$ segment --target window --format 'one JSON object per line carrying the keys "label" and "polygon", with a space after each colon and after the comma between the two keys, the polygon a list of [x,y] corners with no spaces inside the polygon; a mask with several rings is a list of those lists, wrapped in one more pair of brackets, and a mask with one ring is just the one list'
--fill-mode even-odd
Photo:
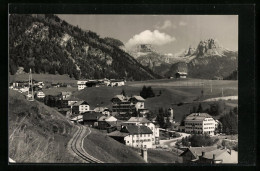
{"label": "window", "polygon": [[129,143],[129,141],[126,142]]}

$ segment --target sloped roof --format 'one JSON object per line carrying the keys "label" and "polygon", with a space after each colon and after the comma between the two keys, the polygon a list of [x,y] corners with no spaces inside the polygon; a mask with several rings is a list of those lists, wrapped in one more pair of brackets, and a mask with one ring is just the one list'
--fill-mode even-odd
{"label": "sloped roof", "polygon": [[121,95],[117,95],[115,96],[111,99],[117,98],[121,101],[128,101],[129,99],[129,97]]}
{"label": "sloped roof", "polygon": [[74,102],[73,106],[79,106],[83,104],[89,105],[87,102],[83,101],[79,101],[75,103]]}
{"label": "sloped roof", "polygon": [[134,95],[136,96],[131,97],[134,98],[138,101],[145,101],[145,99],[140,96]]}
{"label": "sloped roof", "polygon": [[128,133],[126,133],[118,131],[114,131],[107,134],[109,136],[120,137],[124,137],[128,136]]}
{"label": "sloped roof", "polygon": [[102,112],[106,110],[107,109],[109,108],[105,107],[97,107],[93,110],[96,112]]}
{"label": "sloped roof", "polygon": [[227,152],[227,149],[218,149],[211,151],[207,152],[206,151],[203,157],[203,158],[212,159],[213,159],[213,155],[214,153],[217,160],[218,158],[218,156],[225,152]]}
{"label": "sloped roof", "polygon": [[63,100],[74,101],[83,101],[80,99],[75,97],[75,96],[71,96],[66,98]]}
{"label": "sloped roof", "polygon": [[69,92],[65,91],[67,92],[61,92],[61,95],[71,95],[72,93],[73,92]]}
{"label": "sloped roof", "polygon": [[97,112],[85,112],[83,115],[83,120],[98,120],[102,115],[103,117],[103,115]]}
{"label": "sloped roof", "polygon": [[206,113],[193,113],[189,115],[185,118],[185,121],[192,120],[204,120],[206,118],[212,118],[212,116]]}
{"label": "sloped roof", "polygon": [[99,121],[107,121],[105,120],[109,117],[105,116],[101,116],[98,120]]}
{"label": "sloped roof", "polygon": [[147,119],[143,117],[138,117],[140,118],[136,117],[132,117],[125,123],[130,122],[135,122],[146,123],[150,123],[152,122]]}
{"label": "sloped roof", "polygon": [[190,151],[193,155],[196,159],[197,157],[202,155],[202,152],[206,152],[204,153],[215,150],[218,148],[215,146],[210,146],[208,147],[191,147],[184,151],[181,155],[182,157],[185,153],[186,155],[186,152]]}
{"label": "sloped roof", "polygon": [[134,125],[128,125],[130,126],[125,126],[125,128],[128,132],[128,133],[132,135],[141,134],[151,134],[153,133],[150,128],[149,128],[146,126],[139,126],[140,128],[139,132],[138,130],[138,126]]}

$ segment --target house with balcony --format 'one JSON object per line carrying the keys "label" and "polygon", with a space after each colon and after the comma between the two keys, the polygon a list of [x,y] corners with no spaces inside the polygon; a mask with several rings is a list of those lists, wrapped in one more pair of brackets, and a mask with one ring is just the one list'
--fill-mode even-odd
{"label": "house with balcony", "polygon": [[124,114],[129,113],[131,114],[135,112],[142,111],[142,113],[150,112],[148,110],[144,108],[144,104],[145,100],[140,96],[134,96],[130,97],[122,95],[116,95],[111,99],[112,105],[112,114]]}
{"label": "house with balcony", "polygon": [[158,127],[152,123],[152,122],[147,119],[143,117],[132,117],[127,121],[122,123],[122,126],[127,126],[131,125],[140,126],[145,126],[149,128],[150,130],[151,128],[152,134],[152,142],[153,146],[155,144],[159,144],[159,127]]}
{"label": "house with balcony", "polygon": [[151,129],[146,126],[126,125],[128,126],[123,126],[121,130],[119,131],[114,131],[107,134],[107,135],[116,140],[128,146],[134,147],[137,148],[152,148],[153,146],[152,139],[152,135],[153,133]]}

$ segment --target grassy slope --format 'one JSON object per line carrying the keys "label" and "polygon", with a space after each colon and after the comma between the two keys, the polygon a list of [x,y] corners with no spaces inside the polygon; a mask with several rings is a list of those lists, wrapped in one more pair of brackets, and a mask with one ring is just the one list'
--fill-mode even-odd
{"label": "grassy slope", "polygon": [[177,161],[180,163],[182,163],[182,159],[183,158],[179,157],[172,152],[168,151],[162,151],[150,149],[148,151],[148,162],[151,163],[177,163]]}
{"label": "grassy slope", "polygon": [[30,102],[25,99],[23,95],[19,93],[9,89],[9,112],[8,116],[9,126],[9,156],[17,162],[42,162],[53,163],[76,162],[80,162],[70,154],[66,149],[67,142],[71,139],[72,135],[76,130],[61,114],[37,101]]}
{"label": "grassy slope", "polygon": [[[45,83],[59,83],[76,84],[77,81],[75,79],[71,78],[67,75],[61,75],[45,74],[32,74],[33,79],[37,80],[38,81],[43,81]],[[19,81],[28,81],[29,76],[28,73],[23,73],[25,74],[13,75],[9,75],[9,80],[10,82]]]}
{"label": "grassy slope", "polygon": [[140,155],[135,151],[129,147],[126,146],[107,136],[94,129],[91,129],[92,133],[86,138],[85,139],[84,143],[84,147],[88,153],[100,160],[106,163],[144,163],[144,161]]}
{"label": "grassy slope", "polygon": [[[146,99],[145,103],[145,107],[152,111],[157,112],[160,107],[166,108],[173,107],[177,121],[181,120],[184,114],[188,114],[193,105],[198,106],[198,103],[192,104],[186,104],[181,106],[171,105],[182,102],[191,102],[201,96],[201,92],[202,88],[200,82],[204,82],[204,96],[201,100],[209,98],[218,97],[222,95],[222,89],[223,87],[224,96],[234,95],[238,95],[237,85],[237,81],[212,80],[212,93],[210,87],[210,81],[206,80],[192,79],[174,80],[176,79],[171,80],[167,79],[168,80],[156,80],[133,82],[127,82],[127,86],[117,87],[97,87],[87,88],[74,94],[75,96],[85,100],[89,103],[92,109],[99,105],[100,106],[104,106],[111,107],[111,103],[110,101],[113,96],[121,93],[123,88],[128,95],[138,95],[143,86],[144,85],[148,86],[152,86],[154,92],[157,97]],[[208,108],[208,103],[203,103],[203,109]],[[162,93],[161,96],[158,96],[160,89]]]}

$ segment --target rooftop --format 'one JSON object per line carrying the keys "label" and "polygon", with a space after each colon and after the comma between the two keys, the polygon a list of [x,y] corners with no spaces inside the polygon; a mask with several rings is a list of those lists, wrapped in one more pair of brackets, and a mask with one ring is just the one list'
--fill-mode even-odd
{"label": "rooftop", "polygon": [[113,132],[106,134],[109,136],[120,137],[124,137],[128,136],[128,133],[126,133],[118,131],[113,131]]}
{"label": "rooftop", "polygon": [[217,147],[215,146],[210,146],[208,147],[191,147],[184,151],[181,155],[181,156],[183,155],[188,151],[190,151],[197,159],[197,157],[202,155],[202,152],[206,152],[204,153],[212,151],[217,149]]}
{"label": "rooftop", "polygon": [[90,111],[92,112],[85,112],[83,115],[83,120],[98,120],[102,115],[103,117],[103,115],[97,112],[96,112]]}
{"label": "rooftop", "polygon": [[193,113],[189,115],[185,118],[185,121],[192,120],[204,120],[206,118],[212,118],[212,116],[206,113]]}
{"label": "rooftop", "polygon": [[[153,133],[150,128],[146,127],[148,126],[143,126],[129,125],[130,126],[126,126],[121,129],[121,132],[125,132],[125,131],[132,135],[141,134],[151,134]],[[140,128],[138,131],[138,127]]]}
{"label": "rooftop", "polygon": [[143,117],[132,117],[126,122],[125,123],[137,122],[144,123],[150,123],[152,122],[147,119]]}

